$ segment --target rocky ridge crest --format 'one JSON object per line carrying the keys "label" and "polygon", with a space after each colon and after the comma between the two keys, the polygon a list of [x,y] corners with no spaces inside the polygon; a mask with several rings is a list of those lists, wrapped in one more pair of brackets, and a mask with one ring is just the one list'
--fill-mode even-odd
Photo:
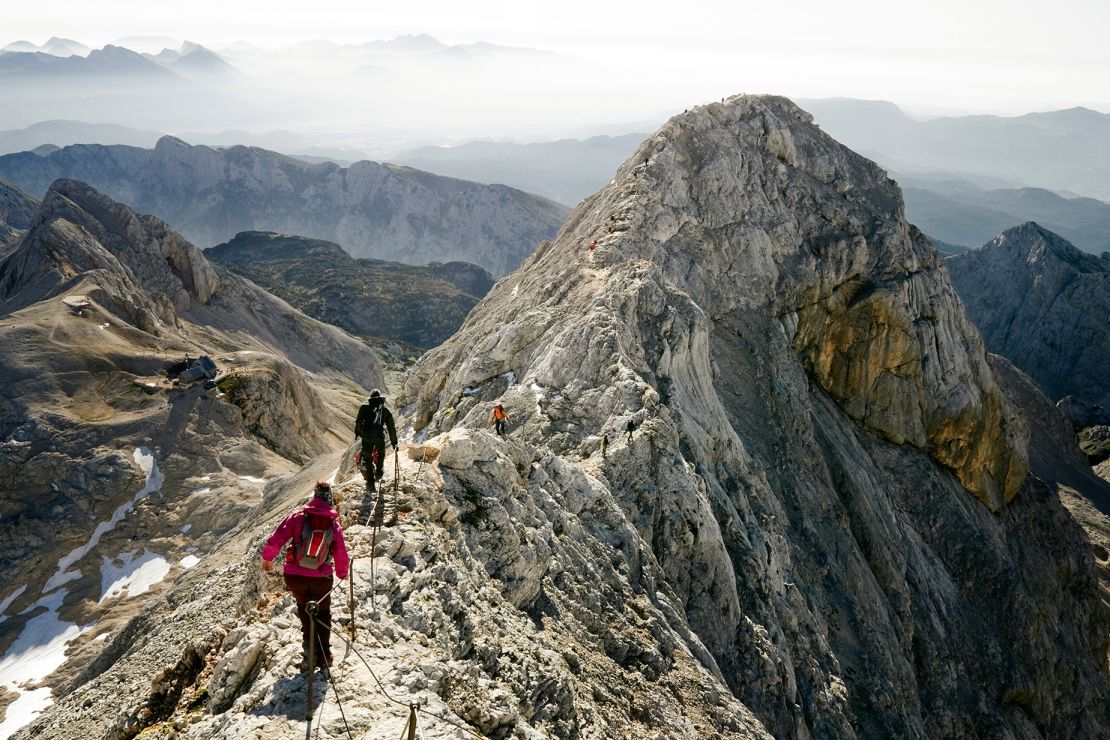
{"label": "rocky ridge crest", "polygon": [[[1104,694],[1105,614],[1094,606],[1096,581],[1080,531],[1048,488],[1028,478],[1027,426],[990,371],[981,339],[965,316],[937,253],[905,219],[897,186],[879,168],[823,135],[805,114],[783,98],[740,97],[678,115],[639,148],[607,187],[575,209],[563,230],[478,304],[459,333],[414,366],[405,386],[414,431],[431,438],[484,426],[493,400],[504,401],[516,426],[512,439],[573,460],[585,454],[658,561],[690,627],[704,643],[726,683],[777,737],[1022,733],[1032,729],[999,698],[1020,689],[1042,734],[1077,722],[1089,731],[1099,723],[1067,695],[1073,668],[1087,676],[1092,693]],[[1011,615],[1034,601],[1039,616],[1084,645],[1063,674],[1045,674],[1045,655],[1058,653],[1051,640],[1029,639]],[[1039,569],[1082,574],[1082,597],[1063,591]],[[941,677],[955,671],[977,688],[975,700]],[[966,664],[963,654],[992,655],[995,646],[1009,657]],[[598,461],[598,436],[608,435],[610,455]],[[629,418],[638,427],[630,444],[622,441]]]}

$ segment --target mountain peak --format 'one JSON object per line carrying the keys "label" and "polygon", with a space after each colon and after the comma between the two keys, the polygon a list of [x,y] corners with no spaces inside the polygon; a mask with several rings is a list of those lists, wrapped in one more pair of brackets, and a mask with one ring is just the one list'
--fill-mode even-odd
{"label": "mountain peak", "polygon": [[[96,279],[116,311],[150,333],[159,333],[159,324],[176,325],[178,313],[208,301],[219,286],[219,277],[200,251],[155,217],[140,215],[80,181],[62,178],[51,183],[28,233],[13,258],[20,257],[4,280],[8,300],[20,292],[20,283],[36,283],[33,292],[21,300],[40,300],[67,284],[61,276],[81,274],[97,267],[104,276]],[[78,232],[86,237],[69,237]],[[53,274],[60,278],[41,278]]]}
{"label": "mountain peak", "polygon": [[1076,270],[1082,273],[1110,272],[1110,266],[1100,259],[1077,248],[1064,238],[1034,222],[1030,221],[1002,232],[994,239],[978,249],[985,252],[1002,251],[1016,254],[1024,258],[1029,265],[1034,266],[1046,256],[1050,256],[1071,266]]}
{"label": "mountain peak", "polygon": [[[575,209],[555,242],[540,247],[512,279],[502,280],[474,310],[463,330],[434,354],[449,367],[430,368],[434,382],[417,367],[412,382],[445,391],[436,398],[449,398],[502,372],[523,379],[534,373],[539,386],[560,387],[572,381],[564,362],[537,349],[549,342],[566,356],[585,357],[594,351],[586,346],[570,349],[557,316],[597,316],[597,322],[642,327],[644,350],[665,366],[645,376],[638,361],[629,368],[646,386],[630,393],[693,393],[699,419],[687,421],[728,437],[727,405],[706,386],[670,391],[658,375],[701,377],[710,371],[687,354],[704,355],[709,337],[753,332],[751,311],[763,312],[770,324],[783,320],[790,347],[752,346],[757,356],[789,351],[794,372],[803,368],[853,419],[881,437],[928,451],[993,509],[1015,494],[1025,475],[1021,427],[992,378],[981,348],[928,241],[905,222],[898,186],[878,166],[842,146],[814,125],[811,116],[783,97],[741,95],[676,114],[620,167],[611,183]],[[920,336],[922,313],[954,340],[937,346]],[[470,351],[493,340],[481,332],[500,333],[498,360],[468,357]],[[594,378],[587,367],[575,367],[576,384],[605,383],[611,368],[604,364]],[[417,426],[441,423],[437,406],[418,404]],[[677,334],[663,348],[648,327],[665,325]],[[641,298],[608,305],[618,287]],[[680,356],[697,367],[666,368]],[[604,424],[593,410],[579,412],[593,424]],[[514,352],[508,337],[530,338]],[[531,312],[541,306],[550,313],[546,323]],[[444,421],[455,425],[465,417],[454,413]],[[956,406],[938,399],[963,398]],[[939,370],[959,366],[959,374]],[[578,444],[568,431],[567,445]]]}

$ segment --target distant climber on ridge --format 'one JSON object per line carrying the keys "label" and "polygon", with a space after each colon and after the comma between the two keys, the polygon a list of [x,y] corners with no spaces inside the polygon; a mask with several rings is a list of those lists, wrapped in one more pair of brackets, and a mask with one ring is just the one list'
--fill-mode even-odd
{"label": "distant climber on ridge", "polygon": [[312,646],[316,664],[331,666],[330,635],[331,618],[329,593],[333,585],[333,559],[335,574],[342,580],[348,577],[349,561],[338,516],[333,506],[331,485],[323,481],[316,481],[313,498],[306,506],[286,517],[267,540],[261,551],[262,571],[270,572],[275,558],[285,544],[291,541],[291,546],[286,549],[283,573],[286,586],[296,599],[298,616],[302,627],[302,643],[308,660],[310,615],[306,612],[306,604],[311,601],[318,602],[316,644]]}
{"label": "distant climber on ridge", "polygon": [[385,434],[388,430],[390,443],[396,453],[398,442],[393,415],[385,405],[385,399],[378,389],[373,389],[366,404],[361,406],[357,415],[354,430],[356,439],[361,437],[362,441],[361,459],[364,466],[367,491],[372,493],[375,489],[375,481],[380,481],[384,475],[385,441]]}
{"label": "distant climber on ridge", "polygon": [[506,436],[504,433],[506,424],[511,421],[502,404],[497,402],[494,407],[491,416],[491,421],[494,425],[496,433],[502,437]]}
{"label": "distant climber on ridge", "polygon": [[630,418],[627,423],[626,426],[627,439],[630,444],[633,439],[633,433],[635,429],[635,424],[634,420]]}

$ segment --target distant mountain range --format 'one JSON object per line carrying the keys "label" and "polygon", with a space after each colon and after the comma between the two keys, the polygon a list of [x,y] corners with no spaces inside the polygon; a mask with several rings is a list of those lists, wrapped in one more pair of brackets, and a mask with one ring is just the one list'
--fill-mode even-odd
{"label": "distant mountain range", "polygon": [[[981,244],[1015,223],[1034,220],[1059,233],[1087,252],[1098,253],[1110,249],[1110,204],[1093,198],[1069,197],[1041,188],[997,187],[1008,182],[988,175],[969,178],[952,174],[891,171],[891,175],[902,185],[908,219],[932,238],[942,252],[953,253]],[[499,182],[550,197],[571,206],[604,185],[614,171],[633,151],[644,135],[630,134],[617,137],[600,136],[584,140],[569,139],[544,143],[474,142],[454,147],[424,147],[399,154],[393,160],[426,170],[481,182]],[[1055,144],[1049,137],[1030,137],[1029,147],[1048,153]],[[885,133],[875,141],[887,141]],[[879,154],[870,153],[883,164]]]}
{"label": "distant mountain range", "polygon": [[[584,82],[600,79],[593,64],[543,50],[481,42],[451,45],[424,34],[353,44],[317,40],[270,49],[239,41],[216,49],[165,37],[130,37],[96,50],[55,40],[41,46],[27,42],[12,43],[0,56],[0,129],[23,127],[45,119],[71,119],[125,124],[136,128],[169,131],[236,129],[303,129],[352,132],[357,142],[343,142],[344,148],[388,147],[395,151],[428,141],[444,140],[447,135],[481,135],[491,123],[498,130],[516,131],[525,120],[528,130],[553,130],[542,110]],[[569,107],[565,116],[581,122],[592,117]]]}
{"label": "distant mountain range", "polygon": [[93,49],[75,40],[53,37],[40,46],[27,41],[17,41],[9,44],[0,49],[0,53],[40,52],[61,57],[77,55],[86,57]]}
{"label": "distant mountain range", "polygon": [[631,133],[620,136],[597,136],[585,140],[567,139],[551,142],[523,144],[504,142],[473,142],[453,147],[424,147],[404,152],[390,159],[398,163],[446,175],[487,183],[501,183],[546,196],[571,207],[607,182],[617,168],[645,138],[645,133]]}
{"label": "distant mountain range", "polygon": [[[178,49],[164,49],[157,54],[141,53],[117,45],[106,45],[101,49],[91,50],[81,45],[62,47],[64,40],[53,39],[43,47],[35,50],[19,51],[7,47],[0,55],[0,76],[15,78],[31,76],[48,78],[74,76],[89,77],[150,76],[156,79],[169,80],[164,72],[169,71],[186,76],[200,74],[228,74],[236,72],[220,55],[198,44],[187,42]],[[69,53],[58,53],[59,48],[67,49]]]}
{"label": "distant mountain range", "polygon": [[984,243],[1013,224],[1033,220],[1062,236],[1084,251],[1097,254],[1110,249],[1110,203],[1091,198],[1067,198],[1042,188],[998,189],[981,189],[965,181],[951,180],[928,181],[895,174],[895,179],[902,183],[908,218],[930,236],[950,244],[968,247]]}
{"label": "distant mountain range", "polygon": [[1041,187],[1110,201],[1110,115],[1084,108],[1076,108],[1011,117],[974,115],[915,120],[891,102],[847,99],[799,100],[801,107],[813,114],[816,122],[833,136],[891,170],[913,173],[926,172],[997,178],[1018,186]]}
{"label": "distant mountain range", "polygon": [[225,241],[242,231],[269,231],[298,234],[342,243],[357,257],[373,257],[418,265],[433,261],[464,261],[478,264],[498,276],[514,269],[541,241],[554,235],[568,211],[555,202],[501,185],[483,185],[435,175],[405,167],[362,161],[345,168],[332,163],[309,163],[263,149],[238,146],[220,150],[163,137],[152,150],[125,146],[73,145],[44,156],[28,152],[0,156],[0,176],[32,195],[43,193],[56,178],[78,179],[142,212],[159,215],[195,243],[211,245]]}

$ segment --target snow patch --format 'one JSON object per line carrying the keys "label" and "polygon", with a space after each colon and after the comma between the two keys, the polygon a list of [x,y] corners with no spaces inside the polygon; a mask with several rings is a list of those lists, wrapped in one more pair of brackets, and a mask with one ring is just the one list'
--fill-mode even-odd
{"label": "snow patch", "polygon": [[190,554],[181,559],[179,563],[183,568],[188,569],[192,568],[199,563],[199,559],[197,556]]}
{"label": "snow patch", "polygon": [[188,533],[191,529],[192,528],[192,524],[187,524],[183,526],[182,526],[180,530],[181,533],[184,534]]}
{"label": "snow patch", "polygon": [[157,464],[151,451],[145,447],[138,447],[133,454],[133,459],[146,476],[146,482],[140,491],[134,495],[132,499],[122,504],[114,511],[109,521],[99,523],[87,543],[73,550],[58,561],[57,571],[45,584],[42,593],[48,593],[69,581],[80,577],[80,571],[66,573],[69,568],[84,557],[94,547],[98,544],[103,535],[113,530],[141,499],[153,492],[158,491],[164,482],[164,476],[158,469]]}
{"label": "snow patch", "polygon": [[190,495],[193,495],[209,493],[211,490],[211,488],[207,487],[203,488],[193,490]]}
{"label": "snow patch", "polygon": [[511,294],[512,297],[515,298],[518,296],[520,284],[518,282],[514,287]]}
{"label": "snow patch", "polygon": [[340,468],[336,468],[330,475],[327,479],[328,485],[335,485],[336,479]]}
{"label": "snow patch", "polygon": [[49,707],[52,702],[52,693],[50,688],[41,688],[19,693],[16,700],[7,707],[5,718],[0,725],[0,739],[6,740],[18,730],[30,723]]}
{"label": "snow patch", "polygon": [[537,384],[533,382],[530,386],[530,388],[536,396],[536,405],[535,407],[537,416],[542,416],[543,414],[541,403],[545,396],[545,391]]}
{"label": "snow patch", "polygon": [[253,476],[249,476],[239,475],[239,479],[247,481],[252,483],[259,484],[266,484],[266,479],[261,478]]}
{"label": "snow patch", "polygon": [[20,728],[31,722],[53,702],[50,688],[42,688],[24,691],[22,687],[37,684],[61,666],[66,660],[65,651],[66,645],[93,626],[79,627],[58,618],[57,613],[68,593],[67,589],[61,589],[38,600],[26,613],[42,607],[47,610],[29,619],[20,634],[0,660],[0,685],[17,694],[17,698],[7,709],[4,722],[0,724],[0,738],[7,738]]}
{"label": "snow patch", "polygon": [[507,371],[503,376],[506,380],[509,387],[513,386],[516,381],[515,371]]}
{"label": "snow patch", "polygon": [[[128,598],[143,594],[166,577],[170,569],[170,564],[164,558],[144,548],[142,555],[135,558],[137,551],[122,553],[115,559],[102,556],[101,571],[101,591],[100,602],[126,594]],[[123,562],[120,566],[115,565],[116,560]]]}

